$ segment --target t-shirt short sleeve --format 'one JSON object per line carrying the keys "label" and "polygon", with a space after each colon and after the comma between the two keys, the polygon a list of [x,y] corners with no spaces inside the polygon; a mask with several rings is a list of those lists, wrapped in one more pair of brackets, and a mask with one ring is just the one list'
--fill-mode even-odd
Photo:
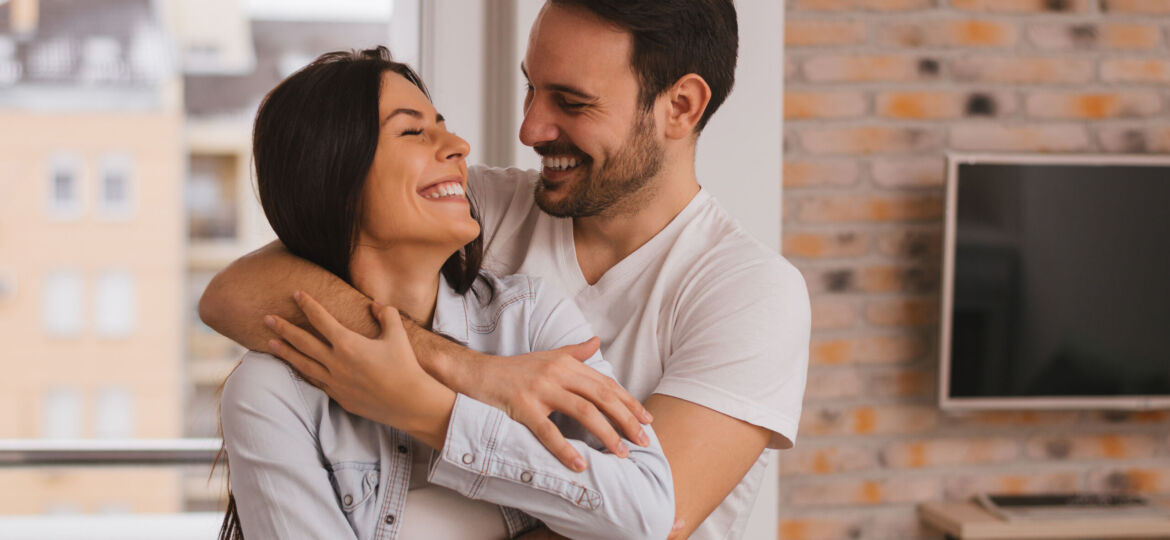
{"label": "t-shirt short sleeve", "polygon": [[807,373],[809,336],[811,320],[807,288],[799,272],[790,264],[777,256],[739,265],[734,268],[713,268],[681,303],[662,379],[654,392],[686,400],[773,431],[769,448],[789,449],[795,442]]}
{"label": "t-shirt short sleeve", "polygon": [[481,166],[473,166],[468,168],[468,197],[479,218],[484,238],[485,245],[490,245],[501,227],[510,210],[522,197],[517,196],[531,192],[534,179],[534,172],[511,168],[504,169]]}

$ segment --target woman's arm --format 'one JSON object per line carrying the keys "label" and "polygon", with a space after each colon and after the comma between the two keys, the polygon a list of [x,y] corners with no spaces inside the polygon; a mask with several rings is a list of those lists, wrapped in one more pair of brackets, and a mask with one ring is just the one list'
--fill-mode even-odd
{"label": "woman's arm", "polygon": [[321,461],[307,405],[291,372],[283,362],[265,354],[249,352],[225,384],[221,404],[221,422],[228,459],[230,481],[244,533],[249,540],[304,538],[356,539],[356,535],[341,509],[325,466]]}

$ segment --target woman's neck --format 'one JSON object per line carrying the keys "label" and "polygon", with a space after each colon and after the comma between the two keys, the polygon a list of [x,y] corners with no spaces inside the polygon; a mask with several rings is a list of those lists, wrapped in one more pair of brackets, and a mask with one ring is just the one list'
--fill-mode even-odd
{"label": "woman's neck", "polygon": [[408,317],[429,329],[433,318],[442,265],[451,256],[451,251],[438,249],[432,246],[403,246],[381,247],[359,241],[350,262],[350,274],[353,285],[360,291],[379,303],[392,306]]}

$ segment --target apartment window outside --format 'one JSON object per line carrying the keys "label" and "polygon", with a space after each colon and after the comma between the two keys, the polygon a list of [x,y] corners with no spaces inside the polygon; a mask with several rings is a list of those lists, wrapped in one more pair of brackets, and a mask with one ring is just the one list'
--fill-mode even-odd
{"label": "apartment window outside", "polygon": [[43,322],[46,333],[54,337],[74,337],[80,334],[82,328],[83,280],[79,272],[64,270],[50,272],[44,279],[43,314]]}
{"label": "apartment window outside", "polygon": [[95,290],[95,326],[98,334],[107,337],[127,337],[134,332],[136,324],[137,302],[134,277],[127,271],[106,271],[97,278]]}
{"label": "apartment window outside", "polygon": [[78,158],[71,154],[57,154],[52,157],[50,161],[48,182],[49,200],[48,210],[51,217],[58,219],[77,219],[81,212],[81,200],[80,163]]}
{"label": "apartment window outside", "polygon": [[44,398],[41,428],[41,436],[47,439],[76,439],[82,437],[82,414],[81,397],[77,389],[65,387],[50,388]]}
{"label": "apartment window outside", "polygon": [[130,389],[123,386],[101,388],[96,396],[95,419],[95,437],[108,439],[129,438],[134,435],[134,399]]}
{"label": "apartment window outside", "polygon": [[132,189],[132,166],[130,156],[122,154],[103,155],[100,168],[100,214],[107,219],[125,220],[132,217],[134,199]]}

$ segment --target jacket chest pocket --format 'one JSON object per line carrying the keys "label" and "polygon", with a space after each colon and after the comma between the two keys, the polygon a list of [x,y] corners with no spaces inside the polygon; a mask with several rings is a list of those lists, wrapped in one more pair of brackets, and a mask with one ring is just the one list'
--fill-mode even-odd
{"label": "jacket chest pocket", "polygon": [[373,538],[377,523],[377,496],[379,484],[379,467],[378,463],[358,462],[339,462],[330,465],[330,475],[339,503],[349,522],[359,539]]}

